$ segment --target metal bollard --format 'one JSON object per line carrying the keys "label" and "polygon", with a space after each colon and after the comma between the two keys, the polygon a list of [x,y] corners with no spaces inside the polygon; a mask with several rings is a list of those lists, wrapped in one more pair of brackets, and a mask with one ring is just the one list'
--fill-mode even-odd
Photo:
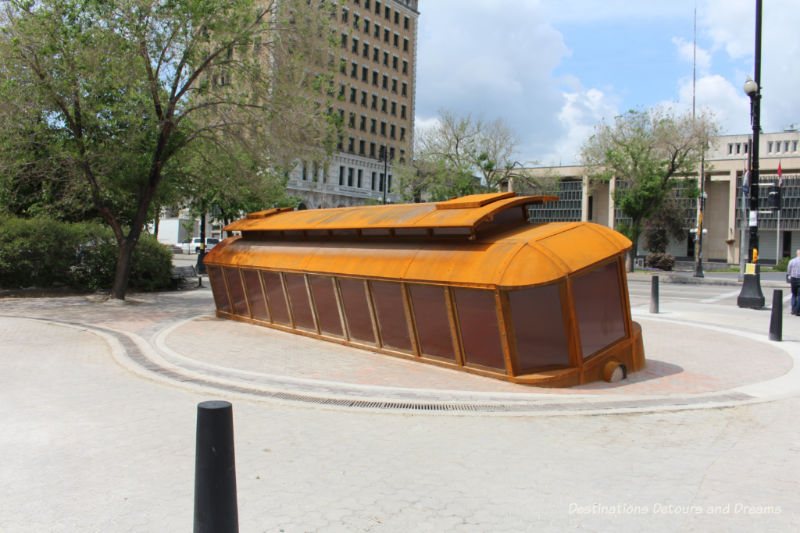
{"label": "metal bollard", "polygon": [[783,300],[782,295],[783,290],[778,289],[773,290],[773,297],[770,322],[769,339],[775,341],[782,341],[782,304]]}
{"label": "metal bollard", "polygon": [[197,416],[196,465],[195,472],[194,533],[239,533],[234,450],[232,406],[228,401],[208,401],[198,404]]}
{"label": "metal bollard", "polygon": [[659,314],[659,276],[655,275],[651,277],[651,294],[650,309],[650,313]]}

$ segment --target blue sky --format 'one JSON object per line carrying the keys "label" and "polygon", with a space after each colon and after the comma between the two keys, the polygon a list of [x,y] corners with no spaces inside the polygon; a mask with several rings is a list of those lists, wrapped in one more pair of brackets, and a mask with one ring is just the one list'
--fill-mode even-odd
{"label": "blue sky", "polygon": [[[753,75],[755,0],[650,0],[420,0],[416,105],[417,127],[429,126],[441,108],[489,120],[503,118],[517,131],[519,161],[542,165],[575,163],[581,145],[596,125],[630,109],[669,106],[679,111],[692,109],[692,51],[694,12],[697,8],[697,80],[695,94],[698,109],[713,112],[724,133],[746,133],[749,129],[749,100],[741,90],[747,75]],[[762,54],[762,130],[779,131],[791,123],[800,123],[800,0],[770,0],[764,2]]]}

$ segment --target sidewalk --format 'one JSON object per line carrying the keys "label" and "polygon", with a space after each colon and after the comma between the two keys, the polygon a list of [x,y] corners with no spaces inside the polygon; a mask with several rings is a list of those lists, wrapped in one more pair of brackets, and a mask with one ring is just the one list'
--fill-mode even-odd
{"label": "sidewalk", "polygon": [[[584,530],[597,532],[796,531],[800,526],[800,442],[795,416],[800,407],[794,363],[800,340],[790,331],[782,344],[765,341],[766,312],[677,303],[656,317],[634,306],[634,318],[644,326],[649,369],[626,382],[559,391],[521,388],[507,383],[377,355],[254,326],[215,318],[206,282],[201,290],[131,296],[122,304],[93,296],[0,299],[0,445],[5,459],[0,470],[0,533],[190,531],[192,522],[196,404],[207,399],[225,399],[233,402],[240,531],[282,532],[499,532]],[[464,409],[432,409],[432,405],[460,406]]]}
{"label": "sidewalk", "polygon": [[[132,296],[125,302],[102,302],[100,296],[4,300],[0,321],[16,317],[92,331],[106,339],[117,362],[138,375],[194,390],[215,391],[282,402],[313,404],[334,408],[471,413],[536,414],[602,413],[716,407],[763,401],[800,391],[800,346],[788,336],[785,343],[770,343],[763,334],[731,325],[728,319],[685,306],[680,317],[673,312],[652,315],[633,308],[634,319],[642,324],[647,367],[618,383],[597,382],[565,389],[539,388],[513,384],[262,327],[216,318],[207,280],[199,290]],[[763,323],[765,313],[756,314]]]}

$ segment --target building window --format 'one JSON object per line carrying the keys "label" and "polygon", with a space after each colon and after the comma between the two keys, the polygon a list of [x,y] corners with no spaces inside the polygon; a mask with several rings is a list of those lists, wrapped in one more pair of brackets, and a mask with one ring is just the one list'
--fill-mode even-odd
{"label": "building window", "polygon": [[396,116],[396,102],[392,100],[390,110],[391,108],[391,115]]}
{"label": "building window", "polygon": [[367,92],[362,90],[361,95],[361,105],[364,107],[368,106],[367,105]]}
{"label": "building window", "polygon": [[406,119],[406,109],[407,109],[405,104],[402,104],[401,107],[401,113],[400,115],[402,119]]}
{"label": "building window", "polygon": [[376,47],[374,48],[373,49],[373,61],[375,62],[379,62],[379,57],[380,52],[378,48]]}
{"label": "building window", "polygon": [[392,68],[395,70],[399,69],[398,68],[398,58],[397,56],[393,56],[392,61]]}
{"label": "building window", "polygon": [[356,78],[357,80],[358,74],[358,64],[354,62],[351,65],[351,72],[350,74],[352,78]]}
{"label": "building window", "polygon": [[381,11],[381,5],[380,1],[376,1],[375,4],[375,14],[380,15]]}
{"label": "building window", "polygon": [[355,121],[356,115],[354,112],[350,112],[349,115],[348,127],[354,128],[355,126]]}
{"label": "building window", "polygon": [[[371,184],[370,188],[371,190],[375,190],[376,184],[376,172],[373,171],[371,174]],[[374,148],[374,144],[373,142],[373,146]]]}
{"label": "building window", "polygon": [[359,27],[359,14],[355,13],[353,19],[353,25],[354,29],[358,29]]}
{"label": "building window", "polygon": [[403,97],[407,96],[407,84],[408,83],[404,82],[402,84],[402,89],[401,93]]}
{"label": "building window", "polygon": [[393,45],[394,47],[398,47],[399,45],[399,35],[396,33],[394,33],[393,38]]}
{"label": "building window", "polygon": [[396,10],[394,13],[394,24],[399,24],[399,14]]}
{"label": "building window", "polygon": [[340,84],[339,96],[341,100],[344,100],[345,96],[346,87],[344,84]]}
{"label": "building window", "polygon": [[390,137],[391,139],[395,139],[395,126],[396,125],[392,124],[390,126]]}
{"label": "building window", "polygon": [[363,30],[365,34],[369,35],[370,31],[370,20],[368,19],[364,19],[364,25]]}
{"label": "building window", "polygon": [[387,20],[391,20],[391,10],[389,6],[386,6],[385,8],[384,15]]}
{"label": "building window", "polygon": [[347,182],[348,186],[352,187],[353,185],[354,170],[351,166],[348,169],[348,178]]}
{"label": "building window", "polygon": [[409,49],[409,42],[408,38],[404,38],[403,45],[403,51],[408,51]]}
{"label": "building window", "polygon": [[376,128],[377,120],[373,118],[370,123],[370,133],[376,134]]}
{"label": "building window", "polygon": [[397,79],[393,79],[392,82],[391,87],[391,91],[396,94],[397,92]]}
{"label": "building window", "polygon": [[405,140],[405,135],[406,129],[405,127],[401,127],[400,130],[400,140],[403,141]]}
{"label": "building window", "polygon": [[728,144],[729,154],[733,154],[733,144],[731,143]]}
{"label": "building window", "polygon": [[[363,156],[364,154],[365,156],[365,141],[360,139],[359,144],[359,154]],[[361,187],[361,177],[362,171],[360,168],[358,171],[358,186]]]}
{"label": "building window", "polygon": [[768,144],[768,151],[770,154],[773,150],[773,144],[770,140],[767,144]]}
{"label": "building window", "polygon": [[374,86],[378,86],[378,81],[379,73],[376,69],[375,71],[373,71],[372,83]]}
{"label": "building window", "polygon": [[370,106],[372,110],[377,110],[377,95],[375,95],[373,94],[371,98],[371,106]]}
{"label": "building window", "polygon": [[369,48],[370,48],[368,43],[364,43],[363,45],[363,49],[362,56],[367,59],[369,58]]}
{"label": "building window", "polygon": [[367,118],[365,115],[361,115],[360,120],[360,125],[359,129],[362,131],[366,131],[366,122]]}
{"label": "building window", "polygon": [[348,17],[349,13],[347,9],[343,9],[341,17],[341,21],[344,23],[347,23],[348,21]]}
{"label": "building window", "polygon": [[347,48],[348,36],[346,33],[342,33],[341,38],[341,46],[344,50],[345,49]]}
{"label": "building window", "polygon": [[375,23],[374,27],[374,31],[373,36],[378,39],[380,38],[380,28],[381,30],[380,24],[376,23]]}
{"label": "building window", "polygon": [[364,0],[364,8],[366,9],[370,9],[370,0]]}
{"label": "building window", "polygon": [[388,112],[387,111],[387,100],[386,98],[382,98],[381,111],[384,113]]}
{"label": "building window", "polygon": [[409,17],[406,16],[404,19],[404,29],[407,30],[409,29],[410,20]]}
{"label": "building window", "polygon": [[[353,153],[354,151],[354,147],[355,139],[352,137],[349,138],[348,147],[348,152]],[[352,169],[349,170],[352,171]]]}
{"label": "building window", "polygon": [[382,78],[382,87],[383,89],[387,89],[388,87],[388,77],[387,75],[383,75]]}
{"label": "building window", "polygon": [[356,101],[357,89],[353,87],[350,91],[350,101],[351,103],[355,103]]}
{"label": "building window", "polygon": [[[363,169],[358,169],[357,174],[357,186],[358,188],[362,188]],[[361,141],[361,145],[362,149],[361,151],[363,156],[363,147],[364,141]]]}
{"label": "building window", "polygon": [[380,128],[380,132],[381,136],[386,136],[386,122],[382,120]]}
{"label": "building window", "polygon": [[351,51],[354,53],[358,53],[359,44],[359,40],[357,38],[353,38],[352,41],[352,46]]}
{"label": "building window", "polygon": [[[376,146],[374,142],[371,142],[370,145],[370,157],[375,157],[376,150]],[[373,190],[374,188],[374,178],[375,174],[373,171]]]}
{"label": "building window", "polygon": [[362,67],[362,81],[364,82],[368,82],[369,78],[369,69],[366,67]]}
{"label": "building window", "polygon": [[385,43],[389,43],[390,41],[390,34],[389,29],[384,28],[384,41]]}
{"label": "building window", "polygon": [[383,57],[383,65],[388,67],[389,61],[389,56],[388,52],[384,52]]}
{"label": "building window", "polygon": [[345,170],[344,166],[340,166],[339,169],[339,184],[341,187],[344,183],[344,180]]}

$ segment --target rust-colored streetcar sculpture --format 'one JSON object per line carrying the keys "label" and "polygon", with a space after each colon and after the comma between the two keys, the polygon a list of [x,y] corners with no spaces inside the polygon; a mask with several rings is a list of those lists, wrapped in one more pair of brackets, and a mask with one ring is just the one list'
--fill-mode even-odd
{"label": "rust-colored streetcar sculpture", "polygon": [[218,315],[375,351],[524,384],[563,387],[611,378],[645,367],[641,328],[631,320],[623,256],[632,243],[619,233],[597,224],[573,222],[530,225],[527,206],[557,200],[553,197],[497,193],[463,197],[440,203],[371,206],[299,211],[281,208],[252,213],[224,229],[241,233],[214,247],[205,258]]}

